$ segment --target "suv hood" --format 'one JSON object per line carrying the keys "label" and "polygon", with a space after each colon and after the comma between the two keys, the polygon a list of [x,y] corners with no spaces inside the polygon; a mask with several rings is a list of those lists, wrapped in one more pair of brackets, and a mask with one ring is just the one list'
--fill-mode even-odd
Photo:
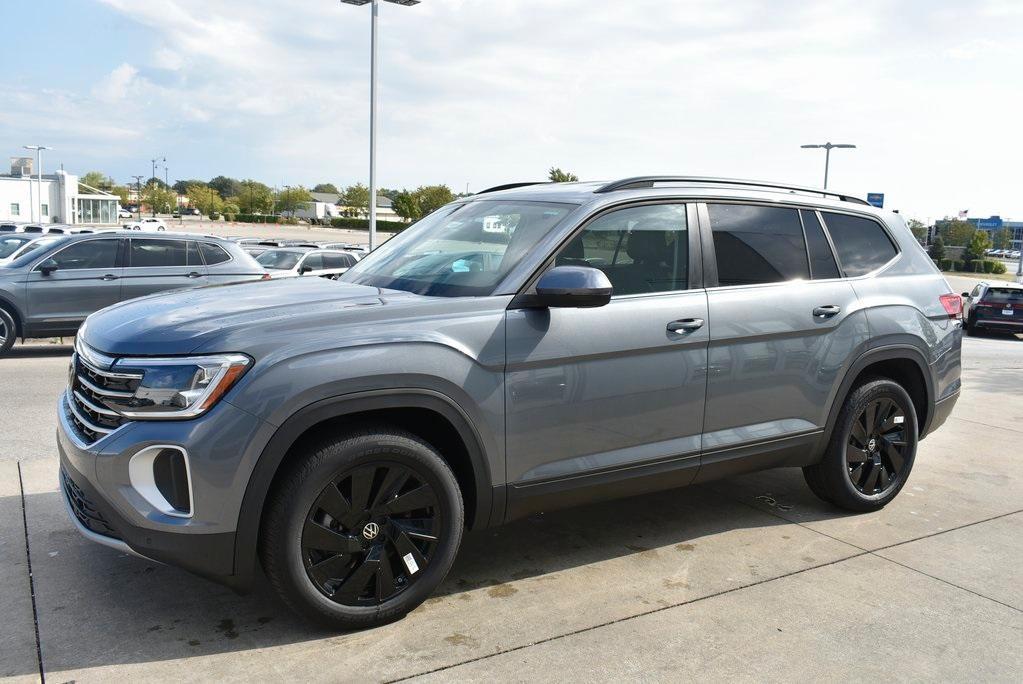
{"label": "suv hood", "polygon": [[[355,310],[378,308],[393,302],[430,299],[409,293],[338,282],[314,277],[296,277],[287,279],[260,281],[173,291],[132,300],[112,306],[89,316],[79,333],[84,342],[98,351],[113,355],[167,355],[188,354],[198,349],[241,352],[267,334],[280,334],[283,327],[295,335],[318,326],[336,324],[340,317],[350,315]],[[248,343],[239,349],[239,340]]]}

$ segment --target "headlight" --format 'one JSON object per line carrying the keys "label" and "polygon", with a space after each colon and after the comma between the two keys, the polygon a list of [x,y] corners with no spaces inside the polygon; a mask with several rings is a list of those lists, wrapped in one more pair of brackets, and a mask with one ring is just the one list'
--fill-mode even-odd
{"label": "headlight", "polygon": [[186,358],[120,358],[113,363],[110,370],[126,379],[133,389],[130,396],[104,396],[103,401],[109,408],[128,418],[139,419],[158,419],[191,418],[202,414],[214,405],[241,377],[252,363],[250,358],[239,353]]}

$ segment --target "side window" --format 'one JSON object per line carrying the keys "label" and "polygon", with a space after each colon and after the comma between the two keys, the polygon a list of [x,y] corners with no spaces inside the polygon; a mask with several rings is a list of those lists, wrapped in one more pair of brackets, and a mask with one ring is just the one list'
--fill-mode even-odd
{"label": "side window", "polygon": [[315,270],[319,270],[324,268],[323,254],[310,254],[302,261],[302,268],[309,268]]}
{"label": "side window", "polygon": [[799,216],[796,209],[730,204],[707,204],[715,248],[719,284],[723,286],[768,283],[809,278],[807,251]]}
{"label": "side window", "polygon": [[823,212],[824,221],[834,243],[845,276],[850,277],[866,274],[880,267],[892,259],[897,253],[893,244],[883,229],[873,220],[842,214]]}
{"label": "side window", "polygon": [[117,266],[118,239],[103,239],[101,240],[87,240],[72,245],[58,252],[45,261],[56,263],[59,270],[96,269],[111,269]]}
{"label": "side window", "polygon": [[610,212],[596,219],[566,245],[556,257],[554,264],[591,266],[604,271],[612,284],[614,295],[640,294],[684,290],[688,288],[688,234],[685,204],[664,204],[632,207]]}
{"label": "side window", "polygon": [[350,266],[345,260],[343,254],[331,252],[323,254],[323,267],[329,269],[335,269],[344,268]]}
{"label": "side window", "polygon": [[187,251],[186,258],[188,266],[202,266],[203,262],[199,252],[198,246],[195,241],[189,240],[187,243]]}
{"label": "side window", "polygon": [[131,243],[129,266],[134,268],[143,267],[164,267],[187,266],[188,262],[186,240],[138,239],[132,238]]}
{"label": "side window", "polygon": [[811,278],[818,279],[840,278],[839,270],[830,246],[815,212],[808,210],[800,210],[809,254]]}
{"label": "side window", "polygon": [[199,245],[206,264],[209,266],[225,262],[230,260],[230,256],[218,245],[202,242]]}

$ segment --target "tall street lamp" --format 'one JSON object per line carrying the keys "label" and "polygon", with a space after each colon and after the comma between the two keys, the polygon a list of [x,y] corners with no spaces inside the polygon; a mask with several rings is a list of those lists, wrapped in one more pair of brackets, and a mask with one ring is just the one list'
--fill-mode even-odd
{"label": "tall street lamp", "polygon": [[[48,150],[53,148],[37,145],[24,145],[24,149],[36,151],[37,181],[37,200],[35,209],[38,216],[38,222],[42,223],[42,171],[41,154],[42,150]],[[37,220],[33,217],[33,221]]]}
{"label": "tall street lamp", "polygon": [[830,152],[832,149],[843,148],[856,148],[856,145],[852,144],[833,144],[829,142],[823,144],[809,144],[801,145],[801,148],[808,149],[826,149],[826,156],[824,180],[824,189],[827,189],[828,185],[828,174],[829,168]]}
{"label": "tall street lamp", "polygon": [[142,175],[135,175],[131,176],[136,180],[136,207],[138,216],[138,220],[141,221],[142,192],[141,187],[142,189],[141,180],[145,177]]}
{"label": "tall street lamp", "polygon": [[[379,0],[340,0],[340,3],[360,6],[372,3],[371,20],[371,57],[370,80],[370,163],[369,196],[370,211],[369,224],[369,248],[371,252],[376,247],[376,216],[377,212],[376,201],[377,188],[376,183],[376,113],[377,109],[376,96],[377,68],[377,24],[379,4]],[[411,6],[419,4],[420,0],[383,0],[398,5]]]}

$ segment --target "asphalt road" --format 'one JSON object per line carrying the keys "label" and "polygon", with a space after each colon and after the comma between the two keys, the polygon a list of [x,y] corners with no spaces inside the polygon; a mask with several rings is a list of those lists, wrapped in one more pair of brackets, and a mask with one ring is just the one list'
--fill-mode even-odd
{"label": "asphalt road", "polygon": [[964,342],[964,390],[955,412],[943,428],[922,442],[912,478],[898,499],[878,514],[848,515],[815,500],[794,468],[760,473],[706,485],[538,516],[495,530],[469,535],[448,579],[436,596],[399,623],[358,633],[333,635],[311,630],[265,592],[243,597],[181,571],[121,554],[83,540],[68,522],[57,492],[53,408],[65,381],[70,346],[30,344],[0,362],[0,616],[0,677],[38,681],[41,669],[52,681],[301,679],[319,681],[392,680],[413,677],[441,681],[582,681],[631,679],[740,681],[867,680],[1019,681],[1023,665],[1023,486],[1019,465],[1023,419],[1023,339],[981,336]]}

